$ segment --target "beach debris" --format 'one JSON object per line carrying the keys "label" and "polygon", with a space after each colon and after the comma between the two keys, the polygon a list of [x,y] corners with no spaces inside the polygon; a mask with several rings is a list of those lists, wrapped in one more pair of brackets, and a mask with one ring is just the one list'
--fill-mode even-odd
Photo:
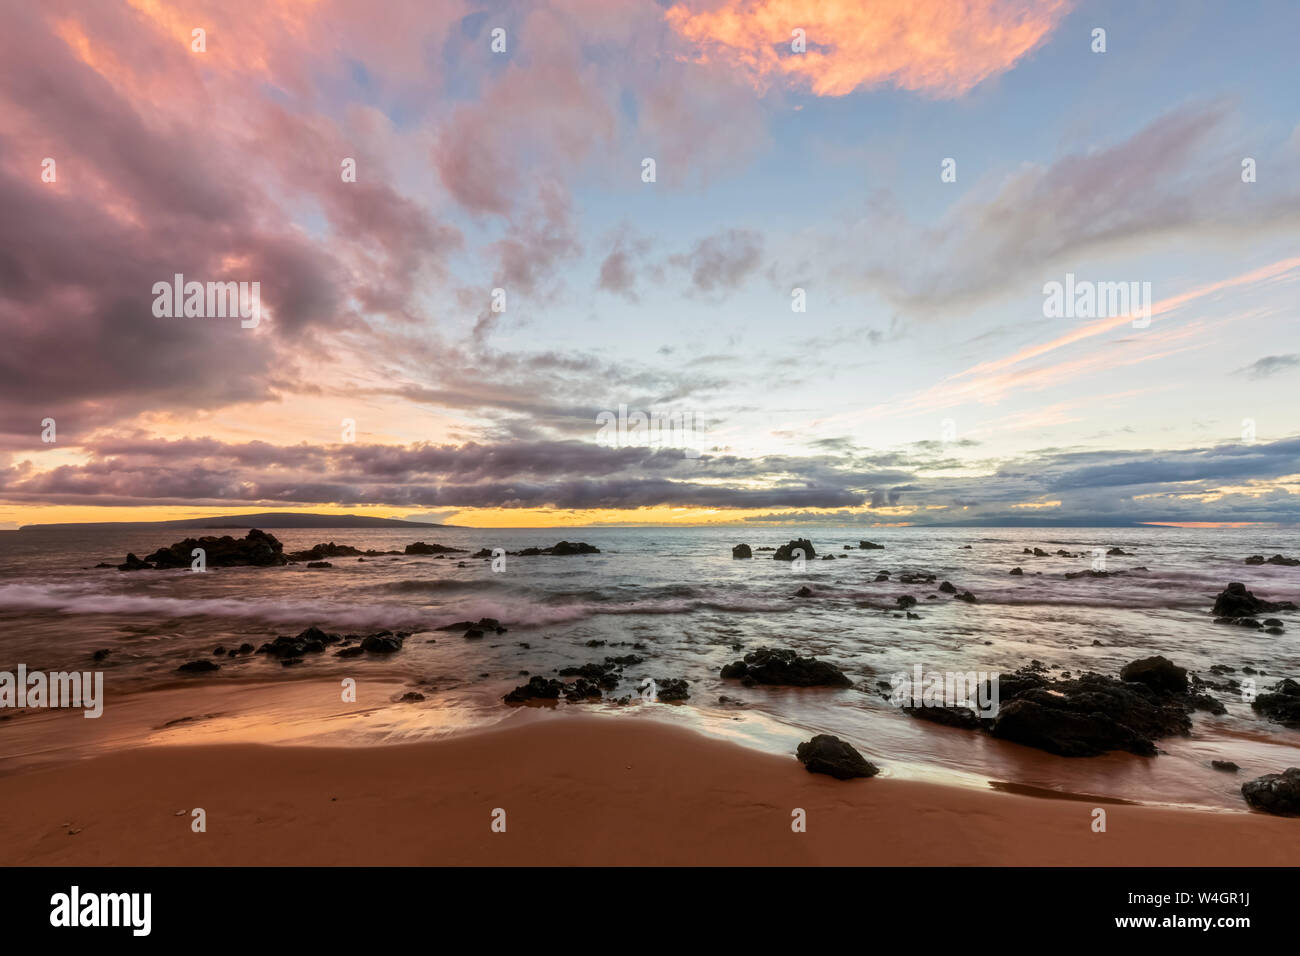
{"label": "beach debris", "polygon": [[747,559],[752,558],[753,554],[752,550],[748,544],[743,543],[733,546],[732,555],[733,559]]}
{"label": "beach debris", "polygon": [[872,777],[879,773],[879,768],[868,761],[850,744],[832,735],[818,734],[809,741],[800,743],[797,748],[796,756],[808,772],[826,774],[841,780]]}
{"label": "beach debris", "polygon": [[1292,767],[1279,774],[1267,774],[1243,784],[1241,791],[1246,801],[1252,808],[1277,815],[1293,817],[1300,816],[1300,768]]}
{"label": "beach debris", "polygon": [[797,550],[801,551],[804,559],[812,559],[816,557],[815,549],[809,539],[800,538],[792,540],[776,549],[773,555],[774,560],[794,561],[797,556],[793,553]]}
{"label": "beach debris", "polygon": [[815,686],[848,687],[853,683],[836,665],[810,657],[799,657],[793,649],[762,647],[745,655],[743,659],[724,666],[719,674],[723,678],[738,678],[747,686],[758,684],[810,687]]}

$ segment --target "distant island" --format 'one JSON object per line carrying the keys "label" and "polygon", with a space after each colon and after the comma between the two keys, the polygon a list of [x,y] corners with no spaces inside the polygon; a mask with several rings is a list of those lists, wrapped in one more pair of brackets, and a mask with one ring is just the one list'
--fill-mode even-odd
{"label": "distant island", "polygon": [[18,531],[43,530],[83,530],[106,529],[120,530],[178,528],[209,529],[292,528],[383,528],[387,527],[430,528],[451,527],[440,524],[364,516],[285,512],[271,512],[254,514],[159,521],[133,521],[35,524],[21,526]]}

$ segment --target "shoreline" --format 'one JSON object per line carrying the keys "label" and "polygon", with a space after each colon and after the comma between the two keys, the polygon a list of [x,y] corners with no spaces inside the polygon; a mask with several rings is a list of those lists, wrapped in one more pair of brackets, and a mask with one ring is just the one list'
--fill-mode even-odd
{"label": "shoreline", "polygon": [[[0,862],[6,865],[1017,865],[1291,865],[1298,821],[1252,812],[1197,810],[1039,797],[890,777],[844,781],[806,772],[794,758],[768,754],[659,721],[566,715],[421,741],[365,748],[252,744],[177,744],[132,749],[0,777]],[[199,806],[207,813],[207,832],[192,833],[190,812]],[[806,810],[807,832],[791,832],[793,808]],[[1106,810],[1106,833],[1092,832],[1095,807]],[[492,833],[492,814],[506,810],[506,833]]]}

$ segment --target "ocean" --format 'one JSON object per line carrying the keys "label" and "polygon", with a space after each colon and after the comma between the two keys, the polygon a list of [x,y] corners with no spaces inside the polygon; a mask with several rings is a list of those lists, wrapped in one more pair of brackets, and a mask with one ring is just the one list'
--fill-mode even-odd
{"label": "ocean", "polygon": [[[29,711],[0,721],[0,774],[33,762],[204,733],[204,739],[368,745],[471,730],[504,720],[558,719],[575,708],[620,719],[637,714],[692,724],[702,731],[784,754],[811,733],[831,733],[850,741],[889,774],[1081,799],[1125,800],[1241,810],[1240,780],[1300,763],[1300,733],[1260,718],[1240,695],[1216,693],[1227,714],[1194,713],[1192,736],[1161,739],[1154,759],[1122,753],[1072,759],[910,717],[885,699],[880,684],[901,671],[1008,673],[1036,659],[1052,672],[1114,674],[1128,661],[1158,654],[1208,678],[1213,665],[1255,669],[1260,691],[1300,672],[1300,614],[1282,611],[1284,634],[1214,624],[1209,608],[1230,581],[1240,581],[1262,598],[1300,602],[1300,567],[1243,564],[1247,555],[1297,554],[1295,532],[1238,529],[731,527],[491,529],[267,529],[292,552],[326,541],[367,549],[400,551],[416,540],[467,549],[463,555],[330,558],[332,568],[282,567],[123,572],[94,565],[148,553],[189,535],[244,534],[241,530],[55,530],[0,533],[0,670],[103,670],[106,720],[83,720],[78,713]],[[265,654],[214,658],[211,651],[295,634],[310,626],[343,634],[391,629],[413,632],[400,653],[340,659],[330,649],[289,668]],[[642,659],[602,701],[512,709],[501,697],[533,676],[629,653]],[[851,689],[747,687],[718,675],[724,665],[761,646],[785,647],[835,663],[854,681]],[[480,549],[546,547],[561,540],[589,542],[599,555],[507,557],[503,571],[469,555]],[[732,559],[732,545],[773,548],[799,537],[810,538],[818,554],[801,567],[755,549],[753,560]],[[646,703],[636,693],[643,678],[688,680],[690,697],[680,704]],[[508,630],[473,641],[440,626],[495,617]],[[371,695],[349,708],[328,690],[351,676]],[[1129,554],[1104,557],[1110,577],[1070,577],[1113,547]],[[177,666],[204,657],[222,665],[212,674],[179,674]],[[1240,777],[1209,768],[1209,759],[1232,759],[1244,769]],[[937,589],[944,580],[977,598],[969,604]],[[900,584],[908,572],[935,574],[933,584]],[[914,596],[913,619],[894,606],[901,595]],[[424,701],[398,702],[412,690]],[[860,550],[864,538],[885,548]]]}

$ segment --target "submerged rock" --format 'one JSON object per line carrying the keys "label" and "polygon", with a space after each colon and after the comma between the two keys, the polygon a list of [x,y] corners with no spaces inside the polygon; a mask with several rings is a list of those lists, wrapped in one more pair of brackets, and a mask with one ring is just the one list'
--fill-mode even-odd
{"label": "submerged rock", "polygon": [[847,687],[853,683],[840,669],[833,664],[810,657],[799,657],[794,650],[763,647],[745,655],[744,659],[724,666],[719,675],[724,678],[737,678],[747,685],[760,684],[809,687],[814,686]]}
{"label": "submerged rock", "polygon": [[826,774],[842,780],[875,776],[880,770],[868,761],[851,745],[832,735],[818,734],[809,741],[798,744],[797,758],[809,772]]}
{"label": "submerged rock", "polygon": [[1279,774],[1267,774],[1242,785],[1241,790],[1246,801],[1252,808],[1277,815],[1292,817],[1300,815],[1300,768],[1292,767]]}
{"label": "submerged rock", "polygon": [[965,729],[977,729],[980,725],[980,719],[974,711],[967,707],[955,706],[940,706],[936,707],[914,706],[902,707],[904,712],[914,717],[947,726]]}
{"label": "submerged rock", "polygon": [[1267,564],[1281,566],[1300,566],[1300,559],[1283,557],[1281,554],[1276,554],[1266,560],[1262,555],[1255,555],[1247,558],[1244,563],[1248,565],[1258,565]]}
{"label": "submerged rock", "polygon": [[201,659],[187,662],[179,666],[177,670],[181,672],[194,673],[199,673],[215,671],[220,669],[220,665],[206,659]]}
{"label": "submerged rock", "polygon": [[859,549],[867,550],[878,549],[883,549],[886,547],[882,544],[875,543],[865,540],[861,540],[859,543]]}

